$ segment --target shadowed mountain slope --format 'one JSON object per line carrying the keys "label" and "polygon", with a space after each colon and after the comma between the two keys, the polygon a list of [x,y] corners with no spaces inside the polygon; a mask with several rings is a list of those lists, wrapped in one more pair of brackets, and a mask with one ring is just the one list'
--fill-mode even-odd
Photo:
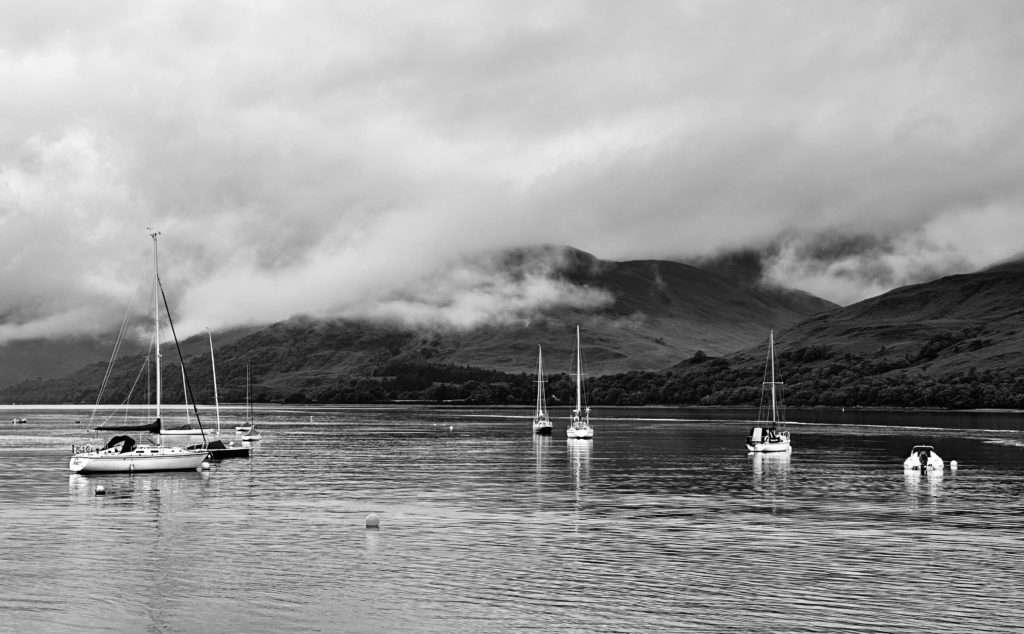
{"label": "shadowed mountain slope", "polygon": [[[723,267],[723,271],[667,261],[609,262],[574,249],[544,248],[512,251],[504,255],[507,266],[514,271],[541,257],[552,259],[552,249],[559,263],[549,275],[581,287],[603,291],[610,301],[598,308],[584,310],[563,304],[540,307],[526,317],[511,319],[507,325],[486,325],[469,329],[403,325],[353,320],[317,320],[301,316],[260,329],[214,334],[219,378],[226,401],[238,393],[247,358],[252,366],[255,381],[270,399],[298,393],[314,396],[332,393],[340,384],[362,376],[382,380],[401,372],[401,368],[450,365],[517,373],[534,372],[538,344],[544,346],[546,367],[553,372],[570,371],[575,324],[581,324],[587,372],[596,375],[636,370],[659,371],[698,351],[717,356],[750,346],[761,340],[769,328],[785,328],[817,313],[834,309],[836,305],[802,292],[762,285],[748,270]],[[78,400],[93,387],[96,370],[51,381],[34,381],[5,389],[5,397],[44,402]],[[204,335],[184,343],[186,359],[198,395],[204,394],[209,383]]]}

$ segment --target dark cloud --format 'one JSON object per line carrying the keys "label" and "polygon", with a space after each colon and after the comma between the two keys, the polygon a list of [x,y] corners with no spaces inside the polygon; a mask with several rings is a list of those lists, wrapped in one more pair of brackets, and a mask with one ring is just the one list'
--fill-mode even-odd
{"label": "dark cloud", "polygon": [[508,274],[479,255],[531,244],[571,244],[605,259],[667,258],[687,260],[749,249],[765,253],[764,277],[845,303],[922,277],[983,266],[1020,251],[1024,119],[1018,77],[1024,54],[1024,5],[1017,2],[661,2],[653,4],[443,1],[261,3],[244,5],[181,0],[170,4],[37,2],[0,8],[0,245],[9,256],[0,268],[0,314],[15,315],[0,326],[0,339],[102,329],[115,322],[149,249],[145,226],[161,227],[167,282],[180,302],[182,329],[279,320],[294,314],[405,314],[410,319],[492,319],[478,298],[516,313],[551,290],[527,273]]}

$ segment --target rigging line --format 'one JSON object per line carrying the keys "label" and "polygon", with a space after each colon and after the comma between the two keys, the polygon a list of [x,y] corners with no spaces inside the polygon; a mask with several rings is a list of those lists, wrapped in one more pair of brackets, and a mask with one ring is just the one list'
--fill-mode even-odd
{"label": "rigging line", "polygon": [[170,310],[162,284],[157,273],[157,285],[167,313],[168,321],[181,365],[184,378],[184,388],[187,394],[192,396],[192,405],[203,440],[204,446],[208,441],[200,417],[193,391],[192,391],[190,382],[188,379],[184,361],[174,326]]}
{"label": "rigging line", "polygon": [[122,343],[127,332],[129,319],[140,289],[142,285],[143,272],[140,270],[140,278],[136,285],[124,315],[106,371],[102,380],[93,410],[90,416],[90,425],[95,418],[97,410],[110,379],[115,361],[119,355]]}
{"label": "rigging line", "polygon": [[111,414],[104,419],[100,424],[101,426],[113,418],[114,414],[122,408],[128,405],[131,397],[138,385],[141,378],[149,363],[150,356],[148,354],[144,360],[126,397]]}

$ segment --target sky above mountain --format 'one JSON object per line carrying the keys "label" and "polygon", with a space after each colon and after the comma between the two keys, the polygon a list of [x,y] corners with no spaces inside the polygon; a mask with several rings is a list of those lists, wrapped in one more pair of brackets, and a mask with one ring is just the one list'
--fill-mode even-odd
{"label": "sky above mountain", "polygon": [[320,316],[378,316],[466,324],[516,317],[554,301],[597,306],[606,295],[551,281],[549,260],[508,271],[494,251],[538,244],[571,245],[610,260],[657,258],[690,261],[745,250],[762,253],[766,278],[845,304],[906,284],[980,268],[1021,252],[1024,148],[1024,2],[946,1],[616,2],[505,0],[338,2],[39,2],[0,6],[0,249],[0,341],[116,328],[150,255],[147,227],[159,228],[162,277],[183,331],[276,321],[298,313]]}

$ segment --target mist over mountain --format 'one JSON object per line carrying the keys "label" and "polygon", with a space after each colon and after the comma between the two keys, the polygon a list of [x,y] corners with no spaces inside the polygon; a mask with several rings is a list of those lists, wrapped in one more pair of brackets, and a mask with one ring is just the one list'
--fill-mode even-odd
{"label": "mist over mountain", "polygon": [[[256,380],[272,394],[316,394],[344,378],[386,376],[386,366],[417,364],[466,366],[511,373],[530,373],[535,371],[538,345],[543,346],[546,367],[553,372],[570,371],[576,324],[581,326],[588,373],[596,375],[630,371],[660,371],[699,351],[718,356],[756,344],[769,329],[789,327],[812,315],[836,308],[832,303],[801,292],[762,284],[751,266],[698,266],[676,262],[651,260],[611,262],[572,248],[540,247],[499,253],[501,265],[511,279],[533,275],[542,261],[548,286],[573,290],[525,313],[510,314],[493,324],[462,328],[449,324],[406,323],[398,319],[316,319],[300,316],[268,326],[214,333],[219,379],[242,376],[239,370],[249,360]],[[8,399],[44,398],[52,388],[67,398],[82,399],[95,375],[95,369],[78,379],[61,377],[59,390],[45,380],[7,389]],[[196,366],[196,377],[204,377],[205,335],[184,341],[188,366]],[[573,304],[579,297],[589,298],[582,307]],[[59,376],[55,367],[45,378]]]}

